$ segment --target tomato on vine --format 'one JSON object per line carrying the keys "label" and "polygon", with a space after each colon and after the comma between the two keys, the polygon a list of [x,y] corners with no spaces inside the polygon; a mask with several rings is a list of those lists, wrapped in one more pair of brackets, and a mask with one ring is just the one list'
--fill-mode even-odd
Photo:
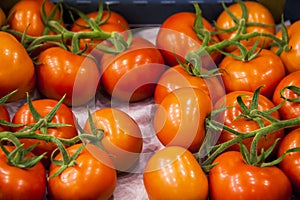
{"label": "tomato on vine", "polygon": [[[257,32],[258,33],[264,33],[272,35],[275,35],[275,24],[274,19],[271,13],[265,6],[258,2],[252,1],[239,1],[236,3],[231,4],[228,8],[224,9],[218,17],[216,21],[216,28],[219,33],[218,36],[222,41],[227,40],[234,38],[237,34],[239,30],[239,26],[243,26],[242,30],[242,34]],[[255,37],[245,40],[241,40],[240,43],[246,46],[253,46],[256,41],[259,40],[259,46],[261,47],[268,48],[270,43],[273,41],[270,37],[259,36],[261,37]],[[227,51],[232,51],[236,48],[234,46],[230,46],[224,49]],[[242,17],[246,21],[242,22],[246,24],[242,25],[241,22]]]}
{"label": "tomato on vine", "polygon": [[266,49],[258,50],[252,55],[256,56],[252,57],[246,54],[242,55],[241,51],[242,50],[238,49],[232,52],[233,56],[228,55],[219,63],[219,68],[224,69],[219,72],[222,73],[222,79],[227,93],[235,91],[247,91],[254,92],[258,87],[265,86],[261,90],[261,94],[269,98],[271,98],[275,89],[277,85],[285,75],[285,69],[280,57],[271,51]]}
{"label": "tomato on vine", "polygon": [[36,66],[37,86],[42,95],[48,98],[53,99],[59,100],[65,95],[64,103],[70,106],[77,106],[82,105],[87,103],[94,98],[98,88],[100,80],[100,74],[97,63],[92,59],[88,57],[82,55],[78,55],[62,48],[63,47],[52,47],[47,49],[40,54],[37,61],[38,65]]}
{"label": "tomato on vine", "polygon": [[[91,114],[91,118],[87,119],[84,126],[84,131],[88,133],[95,133],[95,131],[99,130],[103,131],[103,138],[101,138],[101,143],[106,151],[112,155],[112,160],[114,164],[116,170],[126,172],[132,170],[139,158],[142,151],[143,144],[143,140],[141,131],[136,121],[132,117],[121,110],[112,108],[103,108],[97,110]],[[93,125],[90,124],[93,123]]]}
{"label": "tomato on vine", "polygon": [[[60,173],[56,175],[61,166],[53,162],[52,163],[49,170],[48,187],[49,197],[54,200],[57,199],[72,199],[75,197],[78,199],[109,199],[112,195],[115,189],[117,181],[117,174],[112,162],[108,154],[97,146],[95,146],[92,144],[86,144],[76,157],[72,165],[70,165]],[[78,149],[82,148],[82,144],[76,144],[67,148],[67,152],[70,156],[74,156]],[[61,160],[62,162],[62,154],[60,153],[53,159],[58,161]]]}
{"label": "tomato on vine", "polygon": [[[0,198],[3,199],[20,199],[29,200],[33,199],[42,200],[45,198],[46,192],[46,171],[42,163],[40,162],[33,166],[24,169],[18,166],[14,166],[8,163],[7,156],[4,152],[2,148],[0,148]],[[10,152],[16,149],[14,146],[4,146],[4,148]],[[32,158],[34,155],[30,152],[26,155],[26,159]],[[15,159],[20,161],[20,158]]]}
{"label": "tomato on vine", "polygon": [[[42,0],[22,0],[14,4],[10,10],[8,14],[10,17],[8,22],[10,29],[15,30],[22,33],[26,30],[26,34],[30,36],[41,36],[50,31],[44,28],[48,26],[44,20],[44,18],[48,18],[52,20],[59,20],[61,16],[60,15],[60,11],[56,8],[54,11],[55,4],[49,0],[44,1]],[[42,6],[44,7],[45,15],[46,16],[42,16],[41,12],[42,10]]]}
{"label": "tomato on vine", "polygon": [[[63,104],[62,103],[54,114],[52,113],[54,108],[58,105],[58,101],[50,99],[40,99],[38,100],[34,100],[29,104],[27,103],[21,106],[15,113],[12,120],[13,124],[22,124],[25,126],[15,127],[11,128],[15,132],[19,131],[24,130],[24,128],[32,126],[33,124],[40,123],[44,120],[44,124],[35,132],[38,134],[43,134],[53,136],[64,139],[70,139],[78,135],[75,120],[75,116],[70,108]],[[28,138],[20,139],[26,148],[32,145],[39,143],[32,152],[37,155],[40,155],[46,152],[46,157],[42,160],[45,166],[45,167],[49,167],[51,154],[57,147],[54,143],[46,141]],[[30,106],[34,106],[34,112],[32,109]],[[65,124],[61,127],[57,124]]]}

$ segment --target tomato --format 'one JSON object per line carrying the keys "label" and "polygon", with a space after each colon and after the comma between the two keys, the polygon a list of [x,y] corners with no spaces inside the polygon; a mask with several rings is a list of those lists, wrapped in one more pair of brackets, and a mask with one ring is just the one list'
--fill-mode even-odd
{"label": "tomato", "polygon": [[[298,33],[299,33],[300,29],[300,20],[295,22],[288,27],[287,26],[288,38],[288,44],[287,44],[290,49],[287,51],[283,50],[280,55],[280,57],[282,60],[285,66],[287,73],[291,73],[295,71],[299,71],[300,69],[300,55],[299,57],[300,49],[299,45],[300,43],[300,37]],[[282,37],[282,32],[280,31],[278,32],[277,32],[276,36],[281,39]],[[279,48],[275,46],[270,49],[275,52],[279,49]]]}
{"label": "tomato", "polygon": [[[258,56],[251,60],[245,62],[241,61],[227,55],[221,62],[219,66],[222,69],[224,69],[224,71],[221,70],[223,82],[227,93],[240,90],[249,91],[253,92],[259,87],[263,85],[265,86],[261,90],[261,94],[269,98],[272,96],[275,88],[280,81],[285,75],[285,69],[283,64],[279,56],[269,50],[263,49]],[[240,52],[238,49],[232,53],[239,56]]]}
{"label": "tomato", "polygon": [[[48,189],[50,199],[87,199],[109,199],[112,195],[116,186],[117,176],[116,170],[113,168],[111,159],[105,152],[98,147],[91,144],[87,144],[75,160],[75,164],[72,166],[70,166],[57,176],[51,178],[52,175],[61,167],[53,163],[52,163],[49,170]],[[75,155],[74,154],[82,144],[77,144],[67,148],[67,152],[71,155]],[[62,160],[62,154],[58,154],[55,158],[55,160]]]}
{"label": "tomato", "polygon": [[[262,33],[267,33],[273,35],[275,34],[275,24],[274,19],[271,13],[265,6],[258,2],[250,1],[245,1],[244,3],[247,9],[248,13],[247,18],[249,23],[261,23],[267,26],[259,26],[255,25],[247,26],[246,33],[251,33],[255,32]],[[221,40],[228,40],[232,38],[237,35],[237,30],[233,31],[225,32],[219,29],[229,29],[235,26],[236,24],[229,14],[224,10],[218,17],[216,21],[216,27],[222,32],[218,35]],[[241,43],[246,46],[253,46],[253,45],[257,39],[260,39],[259,44],[262,47],[267,48],[272,41],[269,37],[255,37],[247,40],[242,40]],[[228,9],[233,15],[239,19],[241,19],[242,15],[242,11],[241,6],[237,3],[229,5]],[[225,51],[231,51],[236,48],[230,45]]]}
{"label": "tomato", "polygon": [[100,66],[102,75],[101,78],[103,85],[105,89],[112,97],[120,100],[133,102],[142,100],[152,96],[154,92],[156,84],[160,76],[164,72],[165,68],[163,57],[160,52],[152,43],[145,39],[141,38],[134,37],[131,44],[129,48],[123,52],[118,54],[104,54],[101,60]]}
{"label": "tomato", "polygon": [[[274,92],[272,101],[273,101],[275,105],[277,105],[284,101],[280,96],[280,91],[284,88],[288,86],[295,86],[300,87],[300,79],[299,81],[300,72],[296,70],[296,72],[291,73],[283,78],[278,84]],[[299,117],[300,117],[300,103],[286,101],[279,109],[280,114],[282,119],[286,119],[285,120],[294,118]],[[284,90],[283,95],[285,98],[289,98],[291,99],[300,97],[297,94],[290,90],[286,89],[287,90]]]}
{"label": "tomato", "polygon": [[[96,110],[92,115],[92,118],[96,129],[102,129],[104,132],[104,138],[101,139],[101,142],[107,152],[112,155],[112,160],[115,166],[118,171],[126,171],[131,169],[137,161],[142,150],[143,145],[143,141],[141,131],[138,125],[134,119],[124,112],[120,110],[112,108],[104,108]],[[84,129],[86,132],[91,133],[91,126],[88,119],[85,124]]]}
{"label": "tomato", "polygon": [[[30,200],[34,199],[39,200],[43,200],[46,194],[46,171],[44,167],[41,162],[38,163],[34,166],[30,168],[24,169],[17,167],[8,164],[6,156],[2,149],[0,149],[0,199],[8,199],[6,200],[15,199]],[[7,150],[11,151],[15,148],[12,146],[4,146]],[[34,156],[30,152],[27,157],[28,158]]]}
{"label": "tomato", "polygon": [[[23,33],[26,29],[28,27],[26,34],[30,35],[31,36],[42,36],[44,31],[45,25],[42,19],[41,13],[42,5],[43,0],[22,0],[14,4],[14,5],[10,10],[8,15],[11,16],[8,23],[11,29],[18,31]],[[46,16],[49,16],[53,9],[55,5],[55,4],[48,0],[46,0],[44,5],[45,13],[46,11]],[[53,20],[58,20],[60,16],[60,12],[61,11],[57,10],[53,18]]]}
{"label": "tomato", "polygon": [[0,8],[0,27],[3,25],[6,20],[6,16],[2,8]]}
{"label": "tomato", "polygon": [[[175,55],[183,62],[186,54],[192,51],[199,49],[202,45],[202,41],[198,37],[196,33],[193,28],[195,19],[197,14],[190,12],[179,12],[172,15],[165,20],[160,27],[157,35],[156,42],[157,46],[161,51],[165,59],[166,63],[171,67],[178,64]],[[221,59],[221,55],[219,52],[215,51],[209,54],[212,57],[213,61],[217,63]],[[209,31],[213,31],[213,27],[211,25],[206,19],[202,17],[202,21],[204,28]],[[218,39],[215,35],[211,37],[218,42]]]}
{"label": "tomato", "polygon": [[[10,122],[10,115],[5,105],[0,105],[0,119],[5,121]],[[1,125],[0,128],[0,132],[5,131],[11,130],[10,129],[10,128],[6,126]]]}
{"label": "tomato", "polygon": [[[279,166],[286,175],[287,175],[291,182],[293,186],[294,192],[298,195],[300,195],[300,175],[299,177],[300,171],[300,152],[295,152],[291,153],[288,153],[286,157],[279,163]],[[278,156],[279,156],[283,155],[286,151],[293,148],[300,147],[300,128],[298,128],[288,133],[283,139],[280,144],[278,151]]]}
{"label": "tomato", "polygon": [[29,92],[33,90],[35,86],[35,70],[33,62],[29,56],[25,49],[19,41],[12,35],[6,32],[0,31],[0,44],[1,42],[0,48],[1,62],[6,64],[0,65],[0,96],[2,97],[17,89],[18,91],[11,97],[10,97],[9,101],[15,101],[20,99],[26,96],[26,92]]}
{"label": "tomato", "polygon": [[193,199],[206,200],[208,196],[208,181],[206,176],[201,167],[191,152],[190,152],[184,148],[176,146],[170,146],[162,149],[156,152],[148,161],[144,170],[143,177],[144,185],[148,195],[149,199]]}
{"label": "tomato", "polygon": [[[107,33],[117,32],[122,33],[129,29],[129,25],[126,19],[121,15],[116,12],[104,10],[102,14],[101,22],[99,26],[100,30],[101,30]],[[78,18],[71,27],[70,30],[74,32],[83,31],[89,31],[92,29],[86,28],[83,27],[88,25],[86,21],[82,18]],[[88,50],[89,53],[94,47],[94,46],[102,42],[104,40],[100,39],[86,39],[83,41],[81,41],[81,48],[84,48],[85,43],[90,44],[91,46]],[[85,15],[90,19],[96,19],[97,15],[98,15],[98,11],[94,11],[87,14]]]}
{"label": "tomato", "polygon": [[[249,108],[252,101],[253,93],[245,91],[236,91],[234,92],[228,93],[225,97],[221,98],[214,106],[214,110],[222,109],[227,107],[227,109],[219,114],[216,120],[222,123],[226,126],[242,133],[247,133],[255,130],[260,129],[259,124],[253,120],[248,119],[244,117],[236,118],[243,113],[241,107],[238,105],[237,98],[239,95],[243,95],[242,99],[247,107]],[[259,152],[262,148],[265,150],[273,145],[277,138],[284,138],[284,132],[282,129],[268,134],[264,137],[259,140],[257,148]],[[257,110],[262,111],[266,111],[271,109],[276,106],[269,99],[262,95],[259,95],[258,104]],[[224,130],[223,130],[220,135],[218,143],[222,143],[235,138],[235,135]],[[249,150],[251,145],[253,138],[247,138],[242,141]],[[279,111],[275,111],[270,114],[270,116],[276,119],[280,119]],[[239,145],[235,144],[226,150],[234,150],[239,151]],[[265,126],[269,125],[271,123],[264,119],[262,119]]]}
{"label": "tomato", "polygon": [[159,80],[155,89],[154,97],[155,101],[155,103],[160,104],[163,99],[166,95],[175,90],[184,87],[192,87],[202,89],[206,94],[210,96],[213,102],[214,102],[224,95],[225,93],[223,85],[217,77],[202,78],[196,77],[198,76],[189,75],[181,65],[179,65],[181,64],[177,65],[167,69],[162,75]]}
{"label": "tomato", "polygon": [[286,175],[276,166],[264,167],[253,166],[245,163],[240,152],[234,151],[228,151],[220,155],[214,160],[213,164],[217,164],[209,172],[208,176],[210,192],[210,199],[218,200],[233,199],[241,199],[245,200],[260,199],[267,199],[274,200],[291,199],[292,195],[292,189],[291,184]]}
{"label": "tomato", "polygon": [[[56,123],[60,123],[69,124],[70,126],[47,128],[47,134],[60,138],[70,139],[78,135],[76,126],[75,117],[71,109],[62,103],[54,116],[50,122]],[[40,155],[45,152],[47,152],[46,157],[43,162],[47,168],[50,163],[50,157],[53,150],[57,148],[57,147],[54,143],[41,140],[31,139],[20,139],[21,142],[24,143],[24,147],[28,147],[39,142],[39,144],[33,151],[36,155]],[[19,108],[15,113],[13,117],[12,122],[16,124],[23,124],[26,126],[36,123],[36,121],[33,116],[29,108],[28,104],[25,104]],[[43,117],[50,113],[50,111],[54,108],[58,101],[49,99],[42,99],[38,100],[33,100],[32,103],[37,112]],[[18,127],[13,129],[13,131],[18,131],[25,127]],[[41,134],[38,130],[36,133]]]}
{"label": "tomato", "polygon": [[189,149],[193,153],[198,152],[199,149],[205,137],[205,120],[207,116],[212,110],[212,103],[210,97],[200,89],[187,87],[175,90],[166,96],[158,106],[155,112],[153,122],[156,135],[160,142],[165,146],[180,146]]}
{"label": "tomato", "polygon": [[100,79],[100,73],[97,64],[91,59],[84,56],[77,55],[66,50],[60,47],[52,47],[42,52],[39,57],[37,62],[40,63],[36,68],[37,78],[37,85],[39,90],[42,94],[48,98],[59,100],[66,94],[64,101],[64,103],[70,106],[77,106],[85,104],[92,99],[93,99],[97,91]]}

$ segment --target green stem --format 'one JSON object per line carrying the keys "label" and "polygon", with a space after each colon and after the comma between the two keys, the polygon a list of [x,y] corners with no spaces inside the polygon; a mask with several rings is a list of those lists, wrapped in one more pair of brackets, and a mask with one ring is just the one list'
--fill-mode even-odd
{"label": "green stem", "polygon": [[[278,121],[254,131],[249,132],[244,134],[239,134],[238,136],[231,140],[225,142],[219,145],[217,149],[204,161],[200,164],[205,165],[210,165],[216,157],[226,150],[226,149],[240,141],[246,138],[250,138],[253,137],[258,134],[262,134],[262,135],[276,131],[282,129],[296,126],[300,125],[300,117],[296,118],[295,118],[287,120]],[[209,122],[213,124],[213,125],[222,129],[224,129],[224,125],[220,123],[215,121],[213,121]],[[227,131],[231,129],[227,128]]]}

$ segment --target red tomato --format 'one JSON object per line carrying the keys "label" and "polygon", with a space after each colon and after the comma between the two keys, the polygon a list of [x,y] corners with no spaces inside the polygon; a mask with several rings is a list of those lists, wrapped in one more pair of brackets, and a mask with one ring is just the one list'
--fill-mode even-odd
{"label": "red tomato", "polygon": [[[222,77],[224,84],[227,93],[241,90],[254,92],[257,88],[263,85],[265,86],[261,90],[261,94],[269,98],[272,96],[275,88],[280,81],[285,75],[285,69],[283,64],[279,56],[269,50],[263,49],[258,56],[253,59],[249,61],[243,62],[227,55],[221,62],[219,67],[225,70],[220,72],[222,72]],[[232,53],[239,56],[240,52],[238,49]]]}
{"label": "red tomato", "polygon": [[[112,11],[108,11],[104,10],[102,14],[101,23],[99,26],[100,30],[101,30],[107,33],[117,32],[122,33],[126,31],[129,27],[127,20],[121,15],[117,13]],[[74,32],[85,31],[89,32],[91,29],[87,28],[83,28],[89,24],[82,18],[80,18],[75,21],[70,30]],[[84,39],[84,42],[82,39],[81,44],[81,48],[84,48],[85,43],[90,45],[88,52],[90,52],[95,46],[103,41],[102,39]],[[98,11],[93,12],[89,13],[86,16],[90,19],[96,19],[97,15],[98,15]]]}
{"label": "red tomato", "polygon": [[155,101],[155,103],[160,104],[163,99],[166,95],[175,90],[184,87],[189,87],[198,88],[202,90],[208,95],[210,96],[213,102],[214,102],[224,95],[225,95],[224,87],[220,81],[217,77],[201,78],[191,75],[189,75],[181,65],[177,65],[175,66],[170,68],[165,71],[160,78],[155,89],[154,97]]}
{"label": "red tomato", "polygon": [[114,98],[126,101],[139,101],[152,96],[154,92],[156,84],[160,76],[164,71],[165,67],[163,58],[159,50],[150,42],[145,39],[141,38],[134,37],[132,42],[129,48],[125,51],[119,54],[104,54],[101,60],[100,66],[102,74],[101,79],[104,87],[109,94]]}
{"label": "red tomato", "polygon": [[[26,29],[28,27],[26,34],[30,35],[31,36],[39,36],[43,35],[43,30],[44,32],[45,25],[42,19],[41,13],[42,5],[43,0],[22,0],[18,2],[17,2],[10,10],[8,15],[11,16],[8,23],[9,23],[11,29],[18,31],[23,33]],[[44,5],[45,11],[47,16],[49,16],[53,9],[55,5],[50,0],[46,0]],[[53,21],[59,19],[60,15],[60,11],[58,9],[53,17]]]}
{"label": "red tomato", "polygon": [[[217,102],[214,106],[214,110],[223,108],[228,107],[225,111],[220,113],[216,119],[220,122],[224,123],[224,125],[229,127],[241,133],[245,133],[260,129],[259,124],[253,120],[250,120],[243,117],[236,119],[242,112],[241,107],[238,105],[237,98],[239,95],[243,95],[242,99],[247,107],[249,108],[252,101],[253,93],[245,91],[235,91],[228,94]],[[259,152],[262,148],[266,149],[272,146],[277,138],[284,138],[284,132],[282,129],[272,133],[268,133],[265,137],[263,137],[259,140],[257,148]],[[269,99],[262,95],[259,95],[258,106],[257,110],[262,111],[266,111],[271,109],[276,106]],[[222,143],[235,138],[235,135],[224,130],[222,130],[218,143]],[[253,139],[253,138],[248,138],[243,140],[243,145],[244,143],[249,150]],[[279,112],[275,111],[269,115],[276,119],[280,119]],[[235,144],[227,149],[229,150],[234,150],[239,151],[239,145]],[[271,123],[264,119],[263,120],[265,127]]]}
{"label": "red tomato", "polygon": [[84,56],[77,55],[70,52],[59,47],[52,47],[42,52],[39,57],[37,62],[41,64],[36,67],[37,79],[37,85],[39,90],[42,94],[48,98],[59,100],[66,94],[66,98],[64,99],[64,103],[70,106],[77,106],[85,104],[92,99],[93,99],[97,91],[100,79],[100,73],[97,64],[91,59]]}
{"label": "red tomato", "polygon": [[[299,71],[300,69],[300,55],[299,57],[300,51],[300,37],[298,33],[299,33],[300,29],[300,20],[295,22],[292,25],[287,28],[288,34],[288,44],[287,44],[290,49],[287,51],[284,50],[280,55],[280,57],[282,60],[285,66],[287,73],[291,73],[295,71]],[[282,32],[280,31],[275,35],[281,39],[282,37]],[[275,46],[270,49],[275,52],[279,49]]]}
{"label": "red tomato", "polygon": [[154,129],[158,138],[163,145],[168,146],[175,146],[173,145],[184,147],[188,149],[193,153],[198,152],[199,148],[200,148],[205,137],[205,120],[207,116],[212,110],[212,103],[210,97],[200,89],[187,87],[175,90],[166,96],[158,106],[154,116]]}
{"label": "red tomato", "polygon": [[[156,42],[158,47],[161,51],[165,59],[166,63],[170,66],[174,66],[178,64],[175,55],[183,62],[186,54],[190,52],[198,49],[201,47],[202,41],[198,37],[196,33],[193,28],[195,19],[197,14],[190,12],[180,12],[172,15],[165,20],[160,27],[157,36]],[[203,25],[205,29],[209,31],[213,31],[213,28],[209,22],[204,18],[202,18]],[[221,54],[216,51],[210,54],[214,62],[218,62],[221,58]],[[218,39],[215,35],[211,37],[218,42]]]}
{"label": "red tomato", "polygon": [[[286,175],[287,175],[291,182],[293,186],[294,192],[298,195],[300,195],[300,152],[293,152],[293,153],[286,154],[288,155],[279,163],[279,166]],[[283,139],[280,144],[278,151],[278,156],[279,156],[283,155],[286,151],[293,148],[300,147],[300,128],[298,128],[288,133]]]}
{"label": "red tomato", "polygon": [[2,97],[17,89],[18,90],[8,101],[13,101],[18,100],[26,96],[26,92],[30,92],[35,86],[35,70],[34,65],[31,59],[25,49],[19,41],[12,35],[8,33],[0,31],[0,44],[1,42],[0,48],[1,62],[6,64],[0,65],[0,97]]}
{"label": "red tomato", "polygon": [[[46,170],[41,162],[38,163],[33,167],[25,169],[13,166],[7,163],[7,159],[5,154],[1,148],[0,150],[0,186],[1,184],[0,191],[0,199],[10,200],[12,199],[33,200],[31,199],[40,200],[44,200],[46,193]],[[12,146],[5,146],[10,152],[15,148]],[[28,158],[34,156],[30,152],[27,157]]]}
{"label": "red tomato", "polygon": [[[300,87],[300,79],[299,81],[300,72],[298,71],[290,74],[285,77],[280,81],[275,90],[273,96],[273,101],[275,105],[276,105],[280,104],[283,100],[284,99],[280,97],[280,91],[284,88],[288,86],[295,86]],[[287,101],[279,108],[279,112],[281,116],[281,118],[285,120],[294,118],[299,117],[300,117],[300,103]],[[283,93],[283,97],[293,99],[298,97],[300,96],[290,90],[286,89]]]}
{"label": "red tomato", "polygon": [[[69,124],[70,126],[61,127],[53,128],[47,128],[47,134],[60,138],[70,139],[78,135],[75,121],[75,117],[73,113],[70,108],[63,104],[62,103],[54,116],[51,121],[53,123],[60,123]],[[40,140],[32,139],[20,139],[21,142],[24,143],[24,147],[28,147],[38,142],[40,143],[33,151],[36,155],[40,155],[45,152],[47,152],[46,157],[43,161],[46,167],[48,167],[50,163],[50,157],[53,150],[58,147],[53,143]],[[13,117],[12,122],[16,124],[23,124],[26,126],[36,123],[36,121],[33,117],[32,113],[30,111],[28,104],[25,104],[18,109]],[[40,100],[36,100],[32,101],[32,103],[37,112],[42,116],[40,117],[45,117],[55,106],[59,102],[55,100],[45,99]],[[19,127],[17,128],[13,128],[13,131],[17,131],[25,127]],[[42,132],[38,131],[36,132],[39,134]]]}
{"label": "red tomato", "polygon": [[170,146],[162,149],[155,153],[148,161],[143,174],[144,185],[148,195],[149,199],[179,199],[177,198],[191,199],[206,200],[208,196],[208,181],[206,176],[201,167],[191,152],[190,152],[184,148],[176,146]]}
{"label": "red tomato", "polygon": [[[92,113],[92,118],[96,129],[102,129],[104,132],[104,136],[101,140],[101,142],[107,152],[112,155],[112,160],[115,166],[118,171],[126,171],[131,169],[137,161],[142,150],[143,142],[141,131],[137,123],[129,115],[122,111],[117,109],[111,108],[102,108]],[[91,133],[91,126],[88,119],[85,124],[84,129],[86,132]]]}
{"label": "red tomato", "polygon": [[4,13],[2,8],[0,8],[0,28],[2,26],[6,19],[6,17],[5,13]]}
{"label": "red tomato", "polygon": [[[0,108],[0,119],[5,121],[10,122],[10,115],[5,105],[1,105]],[[6,126],[2,126],[1,124],[0,128],[0,132],[5,131],[11,130],[10,129],[10,128]]]}
{"label": "red tomato", "polygon": [[[98,147],[90,144],[87,144],[85,148],[81,151],[78,157],[77,157],[73,166],[70,166],[66,169],[59,175],[55,177],[48,179],[48,190],[50,198],[54,200],[59,199],[109,199],[112,195],[116,186],[117,176],[116,170],[113,168],[111,159],[105,152]],[[72,156],[78,149],[83,144],[77,144],[67,148],[67,152]],[[49,170],[49,176],[51,176],[61,167],[53,163],[52,163]],[[63,155],[58,154],[55,158],[55,160],[61,160]]]}
{"label": "red tomato", "polygon": [[249,165],[245,163],[240,152],[234,151],[230,151],[222,154],[216,158],[213,164],[217,164],[209,171],[208,178],[209,176],[210,199],[219,200],[226,200],[239,199],[244,200],[263,199],[276,200],[291,199],[292,195],[292,189],[291,184],[287,177],[280,169],[275,166],[267,167],[261,167]]}
{"label": "red tomato", "polygon": [[[244,3],[247,9],[248,13],[247,18],[248,18],[247,22],[252,23],[260,23],[268,26],[261,26],[255,25],[247,26],[246,33],[251,33],[255,32],[262,33],[266,33],[274,35],[275,33],[275,24],[274,19],[270,11],[264,6],[261,3],[252,1],[245,1]],[[216,27],[220,29],[229,29],[235,26],[236,24],[229,14],[224,10],[218,17],[216,21]],[[234,3],[227,8],[233,15],[239,19],[241,19],[242,15],[242,11],[241,7],[238,3]],[[222,32],[218,35],[221,40],[228,40],[232,38],[237,34],[237,30],[229,32],[225,32],[221,30],[218,30]],[[259,45],[265,47],[263,48],[268,48],[269,44],[273,41],[267,37],[260,37]],[[255,37],[247,40],[242,40],[241,43],[247,46],[252,46],[259,37]],[[226,47],[226,51],[231,51],[235,49],[235,47],[231,46],[227,48]]]}

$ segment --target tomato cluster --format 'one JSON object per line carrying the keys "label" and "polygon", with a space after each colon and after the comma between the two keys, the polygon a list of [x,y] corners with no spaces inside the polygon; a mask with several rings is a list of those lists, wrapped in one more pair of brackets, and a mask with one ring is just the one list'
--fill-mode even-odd
{"label": "tomato cluster", "polygon": [[[155,38],[141,37],[132,30],[125,17],[116,12],[104,8],[101,1],[97,12],[86,13],[62,2],[54,3],[48,0],[20,0],[13,5],[8,13],[0,12],[0,50],[2,63],[0,72],[0,199],[109,199],[114,195],[119,179],[138,173],[142,188],[150,199],[287,199],[300,196],[300,82],[299,40],[300,22],[295,22],[289,26],[281,25],[280,31],[275,32],[275,22],[268,8],[255,1],[239,1],[228,5],[222,3],[224,10],[212,24],[202,16],[199,4],[193,4],[196,12],[178,12],[169,17],[157,28]],[[65,24],[63,12],[73,20],[72,24]],[[144,105],[151,107],[150,117],[143,110]]]}

